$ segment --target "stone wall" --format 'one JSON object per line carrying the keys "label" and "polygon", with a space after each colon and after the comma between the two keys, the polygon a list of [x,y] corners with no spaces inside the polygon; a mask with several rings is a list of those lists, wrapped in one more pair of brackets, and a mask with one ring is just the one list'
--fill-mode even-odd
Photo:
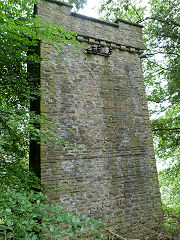
{"label": "stone wall", "polygon": [[[51,198],[61,203],[64,207],[87,216],[103,220],[113,227],[117,232],[132,238],[143,238],[150,233],[143,227],[151,228],[158,225],[161,215],[161,204],[153,146],[151,129],[149,119],[141,63],[139,55],[144,47],[142,37],[142,29],[140,25],[130,23],[119,19],[114,23],[105,22],[71,12],[71,6],[57,1],[47,0],[49,1],[39,1],[38,13],[41,18],[54,24],[60,23],[68,30],[77,31],[79,41],[84,45],[83,49],[72,52],[70,48],[64,47],[64,55],[58,55],[53,45],[42,43],[40,49],[43,60],[40,68],[42,96],[41,103],[41,112],[51,119],[54,123],[55,131],[66,140],[77,145],[77,148],[57,146],[50,143],[41,145],[41,177],[43,182],[57,189],[49,191]],[[110,57],[85,53],[84,49],[89,49],[94,45],[100,45],[105,49],[113,48],[113,52]],[[60,124],[66,127],[58,126]]]}

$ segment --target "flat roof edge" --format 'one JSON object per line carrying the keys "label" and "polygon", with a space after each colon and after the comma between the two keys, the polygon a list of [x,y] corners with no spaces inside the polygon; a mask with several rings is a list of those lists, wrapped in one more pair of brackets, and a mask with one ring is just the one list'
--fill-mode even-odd
{"label": "flat roof edge", "polygon": [[79,13],[71,12],[71,16],[72,14],[73,16],[87,20],[94,21],[92,22],[97,22],[102,24],[109,25],[114,27],[118,27],[120,26],[116,23],[109,22],[105,21],[95,18],[80,14]]}
{"label": "flat roof edge", "polygon": [[45,1],[58,4],[59,5],[69,7],[69,8],[73,8],[74,7],[70,4],[63,2],[61,2],[57,0],[45,0]]}
{"label": "flat roof edge", "polygon": [[115,21],[115,23],[119,24],[118,23],[118,22],[122,22],[130,25],[136,26],[142,28],[143,28],[143,25],[129,21],[123,19],[117,18]]}

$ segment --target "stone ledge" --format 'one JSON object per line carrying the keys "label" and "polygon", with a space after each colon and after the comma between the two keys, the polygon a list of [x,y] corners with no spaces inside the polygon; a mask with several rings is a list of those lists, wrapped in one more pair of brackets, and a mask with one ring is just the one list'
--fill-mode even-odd
{"label": "stone ledge", "polygon": [[122,44],[122,45],[118,43],[107,41],[103,39],[99,39],[86,36],[80,35],[78,33],[77,40],[80,42],[88,42],[90,44],[100,45],[104,47],[110,47],[110,46],[114,49],[118,49],[122,51],[129,51],[127,52],[142,54],[145,49],[135,48],[131,46],[126,46]]}

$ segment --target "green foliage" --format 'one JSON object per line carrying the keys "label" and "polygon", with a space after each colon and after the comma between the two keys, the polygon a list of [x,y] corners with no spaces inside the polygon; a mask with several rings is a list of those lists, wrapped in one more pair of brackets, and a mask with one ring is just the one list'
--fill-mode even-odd
{"label": "green foliage", "polygon": [[169,210],[171,210],[175,216],[177,216],[180,220],[180,194],[179,196],[180,188],[179,184],[180,180],[180,173],[179,175],[180,169],[179,164],[174,164],[174,165],[170,167],[159,172],[159,179],[162,195],[162,199],[166,208]]}
{"label": "green foliage", "polygon": [[[180,22],[179,14],[180,10],[179,5],[179,1],[165,0],[158,1],[151,0],[153,1],[149,1],[150,7],[150,11],[149,16],[144,19],[144,24],[148,25],[145,29],[147,50],[146,54],[148,58],[144,62],[147,75],[147,83],[148,87],[152,89],[151,94],[149,100],[159,105],[159,112],[165,109],[165,103],[168,102],[170,106],[179,104],[180,82],[179,72],[180,66],[180,49],[179,26],[180,28],[179,20]],[[154,83],[156,85],[152,88],[151,88]]]}
{"label": "green foliage", "polygon": [[43,121],[45,125],[51,124],[45,117],[40,118],[35,112],[30,112],[30,101],[33,101],[40,96],[37,76],[30,76],[27,71],[27,65],[38,64],[41,60],[36,51],[40,40],[54,45],[61,54],[64,45],[68,46],[77,45],[75,38],[77,33],[71,32],[66,32],[60,24],[54,27],[49,23],[43,21],[33,14],[35,0],[0,0],[0,21],[1,25],[0,32],[0,109],[1,112],[0,117],[0,239],[12,239],[17,240],[21,239],[30,240],[36,240],[45,239],[45,236],[51,239],[103,239],[102,234],[97,230],[101,225],[99,222],[78,216],[77,214],[63,210],[61,206],[57,205],[48,198],[43,192],[45,190],[41,185],[38,178],[31,173],[28,168],[29,140],[36,140],[45,135],[48,141],[52,141],[64,145],[68,144],[47,128],[40,131],[38,126]]}
{"label": "green foliage", "polygon": [[[110,0],[103,0],[101,6],[99,10],[99,12],[102,18],[109,21],[116,20],[114,19],[119,18],[132,21],[134,22],[138,21],[142,19],[144,15],[145,8],[141,7],[137,7],[133,1],[127,0],[120,0],[116,1]],[[141,0],[137,1],[140,2],[141,2]]]}
{"label": "green foliage", "polygon": [[179,135],[180,129],[180,123],[179,119],[180,105],[176,105],[178,106],[173,106],[169,107],[164,116],[159,117],[158,119],[152,120],[152,127],[155,139],[156,147],[156,155],[161,159],[167,160],[171,159],[172,164],[173,162],[177,163],[179,161],[180,157]]}
{"label": "green foliage", "polygon": [[[180,118],[179,114],[180,108],[180,77],[179,73],[180,69],[180,53],[179,22],[180,18],[179,16],[180,10],[179,5],[179,1],[162,1],[164,0],[158,1],[150,1],[151,7],[151,14],[150,19],[147,19],[148,23],[147,34],[151,37],[147,42],[147,53],[150,56],[145,62],[147,69],[147,78],[146,78],[148,87],[152,89],[150,92],[149,99],[155,107],[152,112],[158,116],[152,120],[152,128],[155,141],[155,147],[156,155],[161,163],[166,164],[166,169],[159,171],[159,180],[161,188],[162,198],[165,210],[171,211],[174,216],[180,217],[180,210],[179,201],[180,203],[179,193],[180,157],[179,135],[180,129]],[[157,56],[162,56],[160,61]],[[166,226],[172,227],[172,224]]]}
{"label": "green foliage", "polygon": [[78,11],[80,8],[84,8],[83,7],[87,2],[87,0],[69,0],[65,1],[67,2],[74,5]]}
{"label": "green foliage", "polygon": [[[29,112],[30,104],[30,100],[39,97],[38,82],[36,78],[31,76],[27,73],[27,64],[34,64],[39,63],[40,59],[36,53],[36,49],[40,40],[50,43],[54,43],[58,51],[61,53],[63,49],[62,45],[68,45],[77,44],[75,38],[77,33],[71,32],[66,32],[60,24],[54,27],[49,23],[41,21],[37,16],[33,16],[33,11],[36,0],[19,0],[15,1],[0,1],[0,20],[1,24],[0,35],[0,43],[1,47],[0,54],[0,106],[1,113],[0,118],[0,149],[1,157],[9,158],[15,157],[13,158],[21,159],[27,156],[28,147],[30,138],[38,138],[39,132],[37,125],[35,127],[34,123],[40,121],[37,115]],[[31,47],[31,52],[28,51]]]}
{"label": "green foliage", "polygon": [[21,239],[30,240],[38,240],[45,239],[45,236],[51,239],[104,239],[102,234],[97,229],[103,226],[100,222],[83,217],[81,217],[74,213],[71,213],[63,209],[60,205],[56,205],[52,200],[42,193],[42,188],[37,177],[36,177],[20,164],[12,162],[13,163],[1,162],[0,171],[0,180],[1,184],[0,197],[0,239],[9,239],[13,238],[15,240]]}

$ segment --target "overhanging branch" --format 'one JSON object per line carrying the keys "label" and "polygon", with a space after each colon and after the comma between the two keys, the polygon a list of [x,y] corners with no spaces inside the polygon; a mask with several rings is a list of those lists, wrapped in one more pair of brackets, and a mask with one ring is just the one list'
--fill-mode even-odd
{"label": "overhanging branch", "polygon": [[180,128],[161,128],[157,129],[152,129],[152,131],[179,131],[180,129]]}
{"label": "overhanging branch", "polygon": [[146,18],[137,22],[137,23],[141,23],[147,20],[155,20],[169,25],[173,24],[174,25],[180,27],[180,23],[178,23],[172,20],[166,20],[154,17],[146,17]]}

